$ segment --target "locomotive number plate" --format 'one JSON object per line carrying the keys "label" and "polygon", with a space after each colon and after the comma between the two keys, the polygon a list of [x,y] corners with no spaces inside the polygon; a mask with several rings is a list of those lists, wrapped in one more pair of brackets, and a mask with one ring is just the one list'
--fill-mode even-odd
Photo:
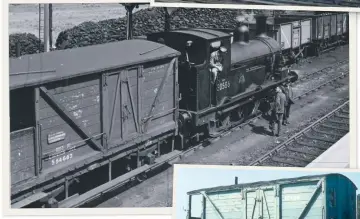
{"label": "locomotive number plate", "polygon": [[220,91],[226,89],[230,87],[230,82],[226,80],[223,79],[222,81],[217,84],[217,91]]}

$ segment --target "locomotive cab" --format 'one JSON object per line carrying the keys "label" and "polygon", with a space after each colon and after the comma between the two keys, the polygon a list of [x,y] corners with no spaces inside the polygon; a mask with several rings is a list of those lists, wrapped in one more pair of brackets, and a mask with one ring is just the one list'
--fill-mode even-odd
{"label": "locomotive cab", "polygon": [[[156,33],[148,35],[147,39],[153,41],[161,41],[168,46],[180,51],[182,55],[179,59],[179,75],[180,93],[181,97],[180,104],[181,109],[199,112],[200,111],[205,111],[215,105],[216,105],[216,90],[224,90],[229,85],[224,79],[229,71],[230,73],[231,61],[231,35],[223,32],[207,29],[188,29],[186,30],[178,30],[167,32]],[[210,64],[211,55],[213,52],[220,51],[220,48],[225,48],[226,52],[221,52],[221,69],[216,76],[218,80],[214,80],[212,73],[212,68]]]}

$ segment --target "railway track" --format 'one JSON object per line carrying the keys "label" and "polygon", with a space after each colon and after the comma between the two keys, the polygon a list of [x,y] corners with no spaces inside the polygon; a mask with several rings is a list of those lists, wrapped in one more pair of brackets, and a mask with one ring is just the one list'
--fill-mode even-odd
{"label": "railway track", "polygon": [[[208,146],[214,141],[226,136],[233,131],[236,131],[254,121],[262,116],[261,112],[257,114],[243,123],[234,124],[227,128],[221,131],[221,135],[215,138],[209,138],[194,146],[184,151],[180,151],[176,150],[170,153],[157,158],[155,164],[143,166],[130,172],[116,178],[109,182],[79,196],[74,197],[64,201],[59,204],[60,208],[69,207],[82,207],[92,205],[91,203],[95,202],[103,196],[105,196],[110,193],[117,193],[114,191],[124,190],[140,183],[150,177],[169,167],[183,158],[188,156],[196,151]],[[348,76],[349,71],[348,70],[327,81],[320,84],[296,97],[294,99],[299,99],[312,93],[317,91],[322,88]],[[343,60],[332,65],[311,73],[305,75],[296,82],[295,84],[310,78],[315,75],[328,72],[329,70],[345,64],[348,60]]]}
{"label": "railway track", "polygon": [[272,150],[250,164],[249,166],[270,166],[293,167],[304,167],[316,159],[316,158],[349,132],[349,101],[347,101],[318,120],[277,146]]}

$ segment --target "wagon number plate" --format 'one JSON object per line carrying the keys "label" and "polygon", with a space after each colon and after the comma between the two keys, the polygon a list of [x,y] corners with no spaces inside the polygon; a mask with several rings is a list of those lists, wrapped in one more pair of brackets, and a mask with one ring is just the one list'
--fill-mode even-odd
{"label": "wagon number plate", "polygon": [[230,87],[230,82],[225,80],[222,81],[217,84],[217,91],[220,91],[226,89]]}
{"label": "wagon number plate", "polygon": [[66,155],[60,156],[51,160],[51,164],[54,165],[61,164],[59,163],[65,162],[73,158],[73,154],[71,153]]}

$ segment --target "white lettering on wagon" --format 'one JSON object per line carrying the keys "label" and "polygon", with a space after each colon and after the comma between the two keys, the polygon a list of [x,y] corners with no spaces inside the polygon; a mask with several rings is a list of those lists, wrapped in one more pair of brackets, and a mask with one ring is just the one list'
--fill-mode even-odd
{"label": "white lettering on wagon", "polygon": [[48,144],[50,144],[60,141],[64,140],[66,136],[66,133],[63,131],[59,131],[61,132],[52,133],[48,134]]}
{"label": "white lettering on wagon", "polygon": [[300,196],[292,195],[285,195],[284,197],[284,201],[299,201],[300,200]]}
{"label": "white lettering on wagon", "polygon": [[147,70],[149,74],[160,71],[161,70],[165,68],[165,65],[160,65],[158,66],[152,67],[147,69]]}
{"label": "white lettering on wagon", "polygon": [[51,162],[52,165],[56,165],[64,162],[69,160],[73,158],[73,154],[71,152],[70,154],[64,155],[59,157],[55,159],[52,159]]}
{"label": "white lettering on wagon", "polygon": [[[69,153],[76,150],[75,146],[69,143],[70,144],[65,145],[55,148],[55,155],[50,156],[49,160],[51,160],[51,165],[56,165],[67,161],[73,158],[73,153]],[[66,154],[67,153],[69,154]]]}

